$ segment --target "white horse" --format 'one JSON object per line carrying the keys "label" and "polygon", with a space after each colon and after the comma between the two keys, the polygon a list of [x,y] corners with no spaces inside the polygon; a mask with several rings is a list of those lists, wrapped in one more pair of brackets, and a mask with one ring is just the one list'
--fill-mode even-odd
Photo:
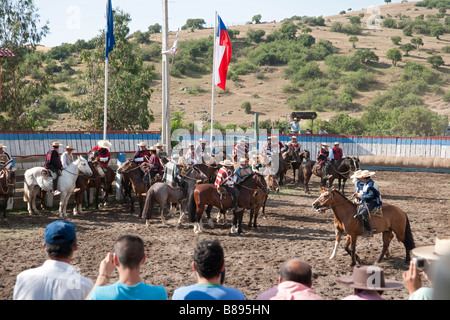
{"label": "white horse", "polygon": [[[76,181],[80,172],[81,172],[91,177],[92,172],[88,164],[87,160],[79,156],[78,159],[71,163],[66,169],[62,170],[62,173],[58,180],[57,190],[60,191],[59,218],[64,219],[68,218],[66,212],[68,200],[76,185]],[[42,175],[47,170],[42,167],[35,167],[25,171],[24,180],[24,201],[27,202],[27,206],[29,214],[38,213],[35,202],[36,196],[40,192],[40,188],[51,193],[53,184],[51,175]]]}

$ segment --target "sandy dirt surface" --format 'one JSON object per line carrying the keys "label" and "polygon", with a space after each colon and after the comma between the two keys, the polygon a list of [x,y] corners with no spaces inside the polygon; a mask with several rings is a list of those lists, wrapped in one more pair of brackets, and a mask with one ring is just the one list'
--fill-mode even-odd
{"label": "sandy dirt surface", "polygon": [[[313,290],[327,300],[338,300],[350,294],[352,290],[335,284],[335,277],[351,274],[350,257],[344,252],[342,240],[335,260],[329,260],[334,242],[333,216],[331,211],[319,214],[312,209],[311,204],[319,195],[318,177],[312,177],[311,195],[306,195],[300,186],[294,186],[290,179],[292,175],[291,170],[287,184],[278,195],[270,194],[266,209],[267,220],[259,218],[259,228],[255,230],[247,228],[248,214],[244,219],[244,236],[230,235],[231,215],[227,226],[218,223],[213,230],[206,223],[204,233],[195,235],[191,224],[187,222],[178,227],[178,216],[171,217],[164,227],[156,216],[151,221],[151,226],[147,228],[142,220],[130,215],[128,205],[112,204],[109,208],[96,211],[91,209],[83,215],[69,218],[76,224],[79,241],[79,250],[74,254],[73,263],[83,275],[95,279],[99,264],[119,236],[128,233],[138,234],[144,239],[148,258],[142,270],[144,282],[165,286],[170,298],[175,288],[196,282],[191,266],[193,250],[197,242],[206,239],[219,239],[225,249],[227,274],[226,285],[240,289],[250,301],[262,291],[276,284],[280,266],[287,259],[297,257],[309,263],[313,270]],[[375,179],[381,190],[384,201],[398,206],[406,212],[410,220],[416,246],[433,245],[435,237],[447,234],[449,229],[450,181],[448,174],[411,172],[405,173],[381,171],[376,174]],[[21,271],[42,265],[46,258],[41,248],[45,226],[56,219],[56,209],[39,216],[30,216],[24,213],[9,213],[7,221],[0,221],[0,299],[12,299],[15,278]],[[404,246],[394,238],[390,247],[391,256],[380,264],[389,279],[402,280],[402,272],[406,270]],[[373,264],[381,251],[382,243],[380,234],[371,238],[359,239],[357,249],[363,264]],[[386,299],[404,300],[408,298],[407,289],[395,290],[384,293]],[[353,184],[347,183],[346,193],[352,193]],[[116,271],[111,281],[117,281]]]}

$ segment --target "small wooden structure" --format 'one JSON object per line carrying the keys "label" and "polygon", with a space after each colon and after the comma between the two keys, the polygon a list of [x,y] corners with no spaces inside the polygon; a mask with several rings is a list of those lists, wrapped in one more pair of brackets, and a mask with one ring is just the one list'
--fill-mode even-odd
{"label": "small wooden structure", "polygon": [[7,58],[14,57],[14,55],[10,49],[6,48],[0,48],[0,102],[1,100],[1,69],[1,59],[3,58]]}
{"label": "small wooden structure", "polygon": [[294,118],[297,118],[299,121],[303,119],[308,119],[312,120],[311,127],[311,133],[313,133],[313,120],[317,118],[317,113],[315,112],[292,112],[291,115],[291,120],[292,122]]}

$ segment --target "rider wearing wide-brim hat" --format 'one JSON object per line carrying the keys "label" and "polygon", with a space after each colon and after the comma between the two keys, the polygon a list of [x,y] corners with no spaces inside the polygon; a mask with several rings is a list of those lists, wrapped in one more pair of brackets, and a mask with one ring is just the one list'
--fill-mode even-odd
{"label": "rider wearing wide-brim hat", "polygon": [[61,159],[58,150],[59,152],[59,146],[61,146],[61,144],[57,141],[55,141],[50,144],[52,147],[47,153],[44,164],[44,168],[46,168],[50,173],[53,179],[53,195],[57,195],[61,193],[57,190],[58,179],[61,174],[61,170],[63,170],[64,169],[62,165]]}
{"label": "rider wearing wide-brim hat", "polygon": [[322,178],[324,179],[328,179],[332,176],[329,173],[329,165],[328,161],[329,159],[329,155],[328,144],[325,142],[323,142],[319,151],[317,155],[317,163],[321,164],[322,170]]}
{"label": "rider wearing wide-brim hat", "polygon": [[70,145],[63,148],[66,150],[63,154],[62,153],[61,160],[62,164],[64,168],[66,168],[74,161],[72,151],[76,149],[71,146]]}
{"label": "rider wearing wide-brim hat", "polygon": [[355,198],[360,199],[362,203],[362,207],[358,211],[356,216],[360,218],[363,224],[364,231],[362,236],[369,236],[375,231],[371,227],[369,219],[370,219],[369,214],[372,210],[381,208],[382,202],[381,195],[377,185],[371,178],[376,173],[366,170],[362,170],[356,178],[360,180],[363,184],[361,192],[355,194]]}
{"label": "rider wearing wide-brim hat", "polygon": [[12,160],[9,154],[2,149],[6,148],[8,147],[0,143],[0,171],[1,173],[4,169],[9,170],[12,164]]}
{"label": "rider wearing wide-brim hat", "polygon": [[229,160],[230,159],[226,159],[219,164],[222,165],[217,174],[214,185],[218,190],[222,187],[226,189],[230,193],[232,194],[233,198],[233,202],[232,206],[233,210],[237,210],[238,201],[238,197],[239,193],[237,188],[236,188],[232,170],[234,167],[234,162]]}
{"label": "rider wearing wide-brim hat", "polygon": [[140,165],[144,163],[148,163],[148,161],[151,155],[150,152],[151,151],[147,149],[147,144],[144,142],[139,142],[141,143],[137,144],[139,148],[134,155],[134,158],[133,158],[137,165]]}
{"label": "rider wearing wide-brim hat", "polygon": [[109,163],[110,159],[110,154],[109,149],[110,149],[112,145],[109,141],[105,140],[99,140],[97,144],[91,151],[92,152],[96,153],[97,157],[98,160],[102,167],[107,167]]}

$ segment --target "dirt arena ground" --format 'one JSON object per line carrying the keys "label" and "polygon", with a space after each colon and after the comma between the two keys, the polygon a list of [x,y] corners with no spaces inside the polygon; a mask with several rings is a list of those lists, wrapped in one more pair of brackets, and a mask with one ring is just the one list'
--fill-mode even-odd
{"label": "dirt arena ground", "polygon": [[[276,284],[280,266],[287,259],[297,257],[309,263],[313,269],[313,290],[327,300],[338,300],[350,294],[352,290],[335,284],[335,277],[351,274],[350,257],[344,252],[342,240],[336,260],[329,260],[334,244],[333,216],[331,210],[320,214],[312,210],[311,204],[319,195],[318,178],[313,176],[311,184],[311,195],[306,195],[300,186],[294,186],[290,180],[291,174],[287,184],[278,195],[270,194],[266,209],[267,219],[259,218],[259,228],[255,230],[247,228],[248,214],[244,219],[244,236],[230,235],[231,215],[227,226],[219,223],[213,230],[205,224],[205,233],[194,235],[192,225],[186,221],[181,227],[177,225],[178,216],[171,217],[165,227],[158,218],[153,218],[149,228],[138,218],[129,214],[128,206],[117,204],[98,211],[90,210],[83,215],[70,218],[76,224],[79,241],[79,249],[74,256],[73,263],[83,275],[95,280],[99,264],[119,236],[128,233],[138,234],[145,240],[148,259],[142,270],[143,280],[148,283],[166,286],[170,298],[175,288],[196,282],[191,266],[193,250],[197,242],[206,239],[219,239],[224,248],[226,256],[226,285],[239,288],[250,301],[264,290]],[[398,206],[408,213],[416,246],[432,245],[436,236],[449,235],[450,175],[437,173],[401,172],[379,171],[374,178],[382,193],[384,201]],[[23,212],[9,213],[7,221],[0,221],[0,299],[11,299],[16,276],[23,270],[39,266],[45,261],[45,255],[41,248],[45,225],[57,219],[55,210],[38,216],[29,216]],[[390,248],[391,256],[380,264],[389,279],[402,280],[402,274],[408,267],[404,262],[405,252],[402,244],[393,238]],[[374,264],[382,246],[381,235],[366,239],[358,239],[357,250],[364,264]],[[408,298],[407,289],[395,290],[384,293],[386,299],[403,300]],[[347,183],[346,193],[352,193],[353,183]],[[111,282],[118,280],[116,271]]]}

